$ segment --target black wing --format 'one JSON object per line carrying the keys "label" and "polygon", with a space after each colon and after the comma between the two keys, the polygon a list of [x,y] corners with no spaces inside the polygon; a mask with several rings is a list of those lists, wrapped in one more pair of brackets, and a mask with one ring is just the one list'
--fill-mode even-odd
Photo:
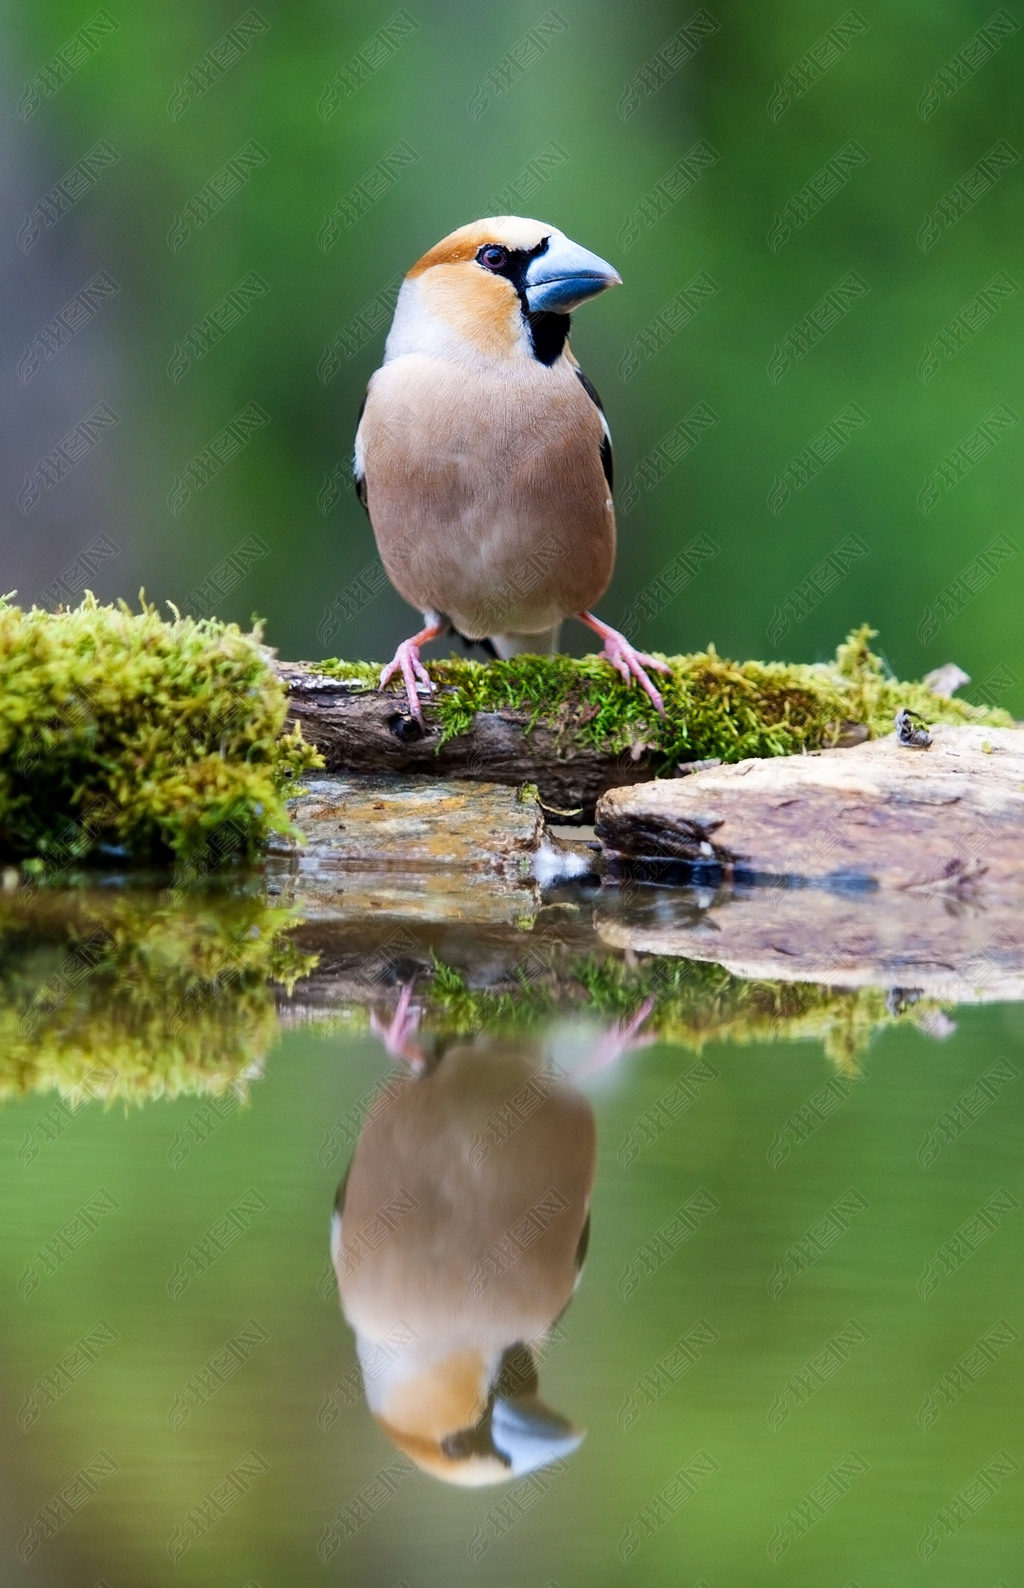
{"label": "black wing", "polygon": [[595,387],[582,370],[577,367],[576,373],[584,389],[597,408],[601,418],[603,430],[600,452],[603,471],[610,491],[614,488],[614,468],[610,432],[600,397]]}

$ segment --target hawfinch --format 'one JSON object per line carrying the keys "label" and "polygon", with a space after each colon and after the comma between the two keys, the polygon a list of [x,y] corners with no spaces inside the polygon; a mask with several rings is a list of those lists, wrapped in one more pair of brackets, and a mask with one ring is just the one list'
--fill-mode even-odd
{"label": "hawfinch", "polygon": [[338,1198],[332,1229],[332,1252],[344,1314],[354,1330],[369,1408],[386,1436],[424,1470],[450,1483],[480,1485],[520,1476],[570,1453],[584,1436],[538,1397],[537,1355],[574,1292],[585,1253],[596,1148],[594,1115],[584,1095],[547,1068],[537,1045],[482,1036],[453,1044],[431,1059],[408,1044],[390,1047],[411,1061],[405,1080],[389,1083],[367,1118]]}
{"label": "hawfinch", "polygon": [[468,640],[485,642],[496,656],[555,652],[562,620],[574,616],[603,638],[603,655],[628,683],[635,677],[660,712],[662,699],[644,669],[669,670],[587,610],[605,592],[613,570],[615,541],[610,434],[597,394],[573,357],[567,341],[572,310],[621,280],[615,269],[553,227],[532,219],[504,216],[465,225],[432,248],[408,272],[401,287],[382,365],[370,380],[356,435],[354,466],[357,491],[370,517],[382,562],[395,589],[425,617],[422,631],[402,643],[381,676],[381,687],[400,673],[412,714],[423,725],[417,683],[433,690],[418,655],[420,646],[453,630]]}

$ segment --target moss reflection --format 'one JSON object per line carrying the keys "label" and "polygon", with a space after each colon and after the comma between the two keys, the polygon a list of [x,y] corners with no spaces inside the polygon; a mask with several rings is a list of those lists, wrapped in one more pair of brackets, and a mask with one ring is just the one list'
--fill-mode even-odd
{"label": "moss reflection", "polygon": [[259,895],[197,896],[184,903],[157,892],[82,890],[0,895],[0,1098],[53,1089],[70,1100],[140,1101],[192,1092],[215,1092],[241,1086],[278,1034],[273,983],[291,984],[315,962],[286,936],[295,914],[268,906]]}

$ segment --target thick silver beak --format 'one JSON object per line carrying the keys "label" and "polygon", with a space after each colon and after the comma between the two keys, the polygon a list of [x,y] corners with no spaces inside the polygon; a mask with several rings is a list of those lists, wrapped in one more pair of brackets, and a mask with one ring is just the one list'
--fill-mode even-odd
{"label": "thick silver beak", "polygon": [[559,1414],[550,1409],[537,1396],[518,1396],[514,1399],[496,1398],[492,1412],[491,1437],[495,1448],[510,1460],[510,1474],[516,1477],[538,1469],[572,1453],[581,1443],[585,1435]]}
{"label": "thick silver beak", "polygon": [[525,274],[526,299],[531,312],[550,312],[568,314],[584,302],[610,287],[621,284],[621,277],[606,261],[557,232],[552,232],[547,250],[532,261]]}

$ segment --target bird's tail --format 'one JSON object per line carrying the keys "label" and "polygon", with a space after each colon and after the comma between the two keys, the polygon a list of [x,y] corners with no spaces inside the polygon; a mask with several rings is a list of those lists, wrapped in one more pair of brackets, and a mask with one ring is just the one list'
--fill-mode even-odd
{"label": "bird's tail", "polygon": [[557,653],[561,623],[550,629],[534,634],[515,634],[493,635],[489,637],[499,657],[505,659],[524,654],[549,655]]}

